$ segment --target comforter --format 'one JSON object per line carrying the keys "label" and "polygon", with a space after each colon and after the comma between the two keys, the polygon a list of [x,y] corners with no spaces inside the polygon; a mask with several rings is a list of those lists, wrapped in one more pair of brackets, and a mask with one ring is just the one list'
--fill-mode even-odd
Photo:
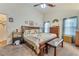
{"label": "comforter", "polygon": [[40,52],[39,45],[39,44],[43,43],[47,43],[46,42],[53,39],[57,37],[57,35],[55,34],[49,33],[45,33],[33,34],[28,34],[24,33],[24,40],[26,41],[33,46],[35,51],[38,53]]}

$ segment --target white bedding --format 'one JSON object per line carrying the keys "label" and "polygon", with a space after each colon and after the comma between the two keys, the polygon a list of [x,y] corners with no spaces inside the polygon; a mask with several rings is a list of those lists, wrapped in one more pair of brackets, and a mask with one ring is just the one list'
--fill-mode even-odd
{"label": "white bedding", "polygon": [[39,45],[40,43],[44,43],[48,41],[57,37],[57,35],[55,34],[49,33],[45,33],[33,34],[28,34],[24,33],[24,40],[28,42],[30,44],[34,46],[34,48],[37,52],[38,54],[39,52]]}
{"label": "white bedding", "polygon": [[55,38],[58,36],[56,34],[48,33],[40,33],[38,37],[40,39],[39,43],[45,42]]}

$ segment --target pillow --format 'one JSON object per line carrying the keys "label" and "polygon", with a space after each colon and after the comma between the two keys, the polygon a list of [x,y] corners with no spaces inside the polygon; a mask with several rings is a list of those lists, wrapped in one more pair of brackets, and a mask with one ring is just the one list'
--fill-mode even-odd
{"label": "pillow", "polygon": [[35,29],[31,29],[33,30],[30,30],[30,34],[35,34],[36,33]]}
{"label": "pillow", "polygon": [[29,30],[25,30],[24,34],[25,33],[26,34],[30,34],[30,31]]}
{"label": "pillow", "polygon": [[41,34],[34,34],[31,36],[38,38],[40,35]]}
{"label": "pillow", "polygon": [[39,33],[40,32],[38,28],[37,30],[36,28],[35,33]]}
{"label": "pillow", "polygon": [[29,36],[30,35],[30,31],[29,30],[25,30],[24,35],[25,36]]}

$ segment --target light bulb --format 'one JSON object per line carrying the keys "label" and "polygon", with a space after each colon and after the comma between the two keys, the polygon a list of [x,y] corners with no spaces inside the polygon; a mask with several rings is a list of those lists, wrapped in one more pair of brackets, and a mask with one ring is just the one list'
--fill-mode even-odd
{"label": "light bulb", "polygon": [[46,4],[41,4],[41,8],[46,8]]}

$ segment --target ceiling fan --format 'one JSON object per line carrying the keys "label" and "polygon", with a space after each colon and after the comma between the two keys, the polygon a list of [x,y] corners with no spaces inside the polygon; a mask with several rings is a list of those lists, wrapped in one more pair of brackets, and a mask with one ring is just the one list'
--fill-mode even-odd
{"label": "ceiling fan", "polygon": [[41,3],[33,5],[34,7],[41,6],[41,8],[44,8],[48,6],[51,7],[55,7],[56,5],[48,3]]}

